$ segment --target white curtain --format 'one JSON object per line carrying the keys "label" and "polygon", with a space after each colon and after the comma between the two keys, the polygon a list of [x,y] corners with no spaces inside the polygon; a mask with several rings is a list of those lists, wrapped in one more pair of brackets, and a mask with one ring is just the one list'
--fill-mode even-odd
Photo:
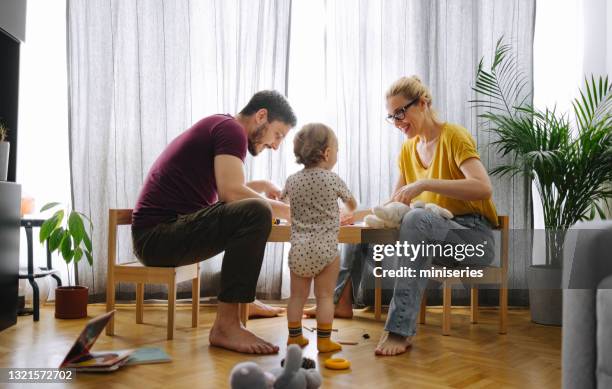
{"label": "white curtain", "polygon": [[[365,207],[376,205],[387,199],[398,176],[397,159],[404,135],[384,121],[385,111],[384,92],[400,76],[418,75],[432,91],[434,106],[442,119],[465,126],[475,137],[484,166],[492,168],[501,161],[491,145],[491,135],[478,124],[477,112],[467,102],[475,97],[470,88],[474,83],[477,65],[481,57],[491,58],[497,39],[503,35],[508,43],[512,43],[519,62],[531,86],[532,72],[535,0],[515,0],[501,1],[467,0],[463,1],[441,0],[432,1],[400,0],[385,1],[369,0],[303,1],[295,0],[293,5],[294,25],[300,15],[319,15],[320,20],[302,23],[311,40],[322,39],[316,46],[294,45],[293,30],[291,54],[311,60],[291,60],[289,98],[301,106],[316,105],[316,112],[309,111],[308,119],[326,122],[338,133],[340,146],[337,170]],[[529,260],[530,242],[531,209],[527,196],[529,187],[521,177],[500,179],[493,176],[494,200],[500,214],[509,215],[514,232],[510,250],[510,288],[526,289],[525,270]],[[526,296],[520,291],[511,295],[513,303],[526,304]],[[302,83],[304,87],[298,88],[292,83]],[[301,114],[297,119],[304,122]]]}
{"label": "white curtain", "polygon": [[[68,116],[66,60],[66,25],[59,22],[65,19],[65,1],[29,0],[27,4],[26,35],[27,41],[20,46],[19,97],[19,141],[17,159],[17,180],[22,186],[22,197],[34,198],[36,211],[48,202],[60,202],[66,205],[70,205],[70,174],[68,152]],[[56,282],[50,277],[37,278],[42,301],[54,298]],[[46,266],[46,248],[38,242],[38,229],[34,229],[33,256],[35,266]],[[64,285],[69,284],[67,267],[61,256],[54,254],[52,258],[53,268],[60,271],[60,276]],[[22,229],[20,253],[20,267],[27,267],[27,247],[25,233]],[[26,299],[30,300],[31,288],[27,280],[20,280],[20,294],[25,293]],[[27,217],[41,218],[48,217],[52,212],[41,215],[36,213]]]}
{"label": "white curtain", "polygon": [[[286,93],[298,116],[298,127],[308,121],[323,121],[332,126],[340,138],[340,151],[337,171],[365,207],[377,204],[388,197],[397,177],[396,158],[404,136],[384,122],[384,90],[399,76],[416,74],[431,88],[435,106],[443,119],[466,126],[476,138],[483,162],[490,169],[500,160],[490,145],[490,135],[478,125],[477,112],[469,107],[476,68],[481,56],[491,57],[496,41],[503,34],[512,45],[526,75],[531,81],[535,0],[468,0],[464,1],[368,0],[218,1],[68,0],[68,33],[70,100],[71,165],[75,207],[92,214],[97,227],[94,238],[97,262],[93,274],[81,266],[80,281],[94,286],[96,295],[103,293],[105,280],[106,211],[113,207],[132,207],[149,166],[169,141],[200,117],[215,112],[235,113],[255,91],[271,87]],[[511,226],[516,229],[530,228],[531,218],[527,184],[519,178],[493,179],[498,212],[511,216]],[[286,176],[298,168],[292,161],[291,132],[281,151],[247,161],[249,178],[270,178],[281,186]],[[277,297],[281,287],[282,246],[269,245],[258,288],[260,297]],[[529,241],[512,239],[510,277],[511,288],[525,288],[524,276],[529,256],[524,253]],[[204,287],[214,294],[218,259],[204,262]],[[130,256],[129,233],[123,234],[119,245],[124,256]],[[162,290],[147,289],[149,297]]]}
{"label": "white curtain", "polygon": [[[219,0],[198,1],[108,0],[69,0],[67,5],[70,118],[70,143],[73,198],[75,208],[91,215],[95,228],[93,237],[95,265],[92,272],[85,263],[79,266],[79,283],[89,285],[95,298],[103,298],[106,279],[107,212],[109,208],[133,208],[148,168],[171,140],[202,117],[215,113],[237,113],[257,90],[274,89],[286,94],[290,0],[235,1]],[[284,152],[265,154],[247,161],[247,178],[272,179],[281,186],[284,175]],[[265,298],[280,288],[281,245],[269,245],[257,291]],[[203,262],[203,291],[214,296],[219,279],[220,260],[216,258]],[[129,226],[119,233],[119,256],[123,261],[132,260]],[[160,297],[166,292],[157,286],[146,286],[147,297]],[[121,285],[118,298],[134,296],[132,285]]]}

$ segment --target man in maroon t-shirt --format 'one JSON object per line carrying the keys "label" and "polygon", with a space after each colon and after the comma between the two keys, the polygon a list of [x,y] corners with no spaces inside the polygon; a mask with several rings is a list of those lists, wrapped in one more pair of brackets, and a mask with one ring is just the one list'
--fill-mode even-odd
{"label": "man in maroon t-shirt", "polygon": [[211,345],[246,353],[268,354],[277,352],[278,348],[253,334],[240,324],[237,304],[254,302],[256,286],[273,217],[289,219],[289,206],[277,200],[280,195],[280,189],[268,181],[245,182],[243,166],[247,150],[255,156],[268,147],[276,151],[287,133],[296,123],[296,118],[285,97],[275,91],[262,91],[255,94],[244,108],[234,118],[230,115],[213,115],[202,119],[171,142],[151,167],[133,212],[132,233],[135,254],[142,263],[148,266],[175,267],[199,262],[225,251],[222,264],[221,279],[217,317],[209,335]]}

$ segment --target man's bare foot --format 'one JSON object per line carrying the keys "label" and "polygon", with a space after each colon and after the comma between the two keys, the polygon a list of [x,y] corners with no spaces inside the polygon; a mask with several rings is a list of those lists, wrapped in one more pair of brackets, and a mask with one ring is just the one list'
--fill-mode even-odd
{"label": "man's bare foot", "polygon": [[[335,305],[334,314],[334,318],[344,318],[351,319],[353,316],[353,311],[351,306],[341,305],[340,303]],[[316,318],[316,306],[312,306],[314,307],[304,309],[303,314],[310,318]]]}
{"label": "man's bare foot", "polygon": [[248,330],[241,326],[232,326],[228,327],[213,325],[210,331],[209,338],[210,345],[238,352],[252,354],[274,354],[279,351],[279,347],[272,344],[260,338]]}
{"label": "man's bare foot", "polygon": [[388,356],[392,356],[401,354],[407,351],[407,350],[412,344],[412,337],[405,337],[392,333],[384,332],[380,339],[378,344],[375,350],[376,355]]}
{"label": "man's bare foot", "polygon": [[249,314],[249,319],[253,318],[270,317],[275,317],[280,314],[285,312],[285,308],[275,307],[265,304],[258,300],[253,301],[255,302],[249,304],[248,310]]}
{"label": "man's bare foot", "polygon": [[315,306],[308,308],[304,308],[303,313],[306,317],[311,318],[315,318],[316,316],[316,304]]}

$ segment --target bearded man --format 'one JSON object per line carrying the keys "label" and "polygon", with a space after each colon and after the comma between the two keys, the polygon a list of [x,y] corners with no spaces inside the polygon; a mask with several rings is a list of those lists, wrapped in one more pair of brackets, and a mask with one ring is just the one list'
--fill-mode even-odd
{"label": "bearded man", "polygon": [[[284,96],[275,91],[260,91],[253,96],[249,102],[237,115],[219,114],[203,118],[172,141],[157,159],[148,173],[133,213],[132,237],[135,256],[146,266],[174,267],[195,263],[212,257],[224,251],[217,317],[208,337],[211,345],[245,353],[266,354],[278,352],[278,347],[263,340],[242,326],[239,319],[238,304],[253,302],[266,244],[274,217],[289,219],[290,213],[289,207],[278,200],[281,190],[268,180],[245,182],[244,163],[247,151],[255,157],[267,148],[277,150],[290,129],[296,125],[296,117]],[[256,313],[269,311],[268,307],[256,304]]]}

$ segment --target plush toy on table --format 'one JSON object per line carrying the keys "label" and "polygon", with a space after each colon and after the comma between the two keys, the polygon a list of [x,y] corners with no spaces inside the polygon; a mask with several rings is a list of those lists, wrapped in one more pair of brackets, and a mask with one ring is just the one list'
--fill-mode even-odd
{"label": "plush toy on table", "polygon": [[400,225],[404,215],[414,209],[419,208],[425,209],[446,219],[451,219],[455,216],[448,210],[433,203],[425,203],[421,200],[412,202],[410,206],[400,202],[393,202],[380,206],[373,207],[372,210],[373,214],[367,215],[364,219],[366,226],[377,228],[398,228]]}
{"label": "plush toy on table", "polygon": [[294,344],[288,346],[285,360],[284,367],[273,369],[271,373],[265,372],[254,362],[244,362],[236,365],[232,370],[230,374],[230,385],[232,389],[317,389],[321,387],[322,383],[322,378],[319,372],[315,369],[306,369],[302,368],[302,349],[298,346]]}

